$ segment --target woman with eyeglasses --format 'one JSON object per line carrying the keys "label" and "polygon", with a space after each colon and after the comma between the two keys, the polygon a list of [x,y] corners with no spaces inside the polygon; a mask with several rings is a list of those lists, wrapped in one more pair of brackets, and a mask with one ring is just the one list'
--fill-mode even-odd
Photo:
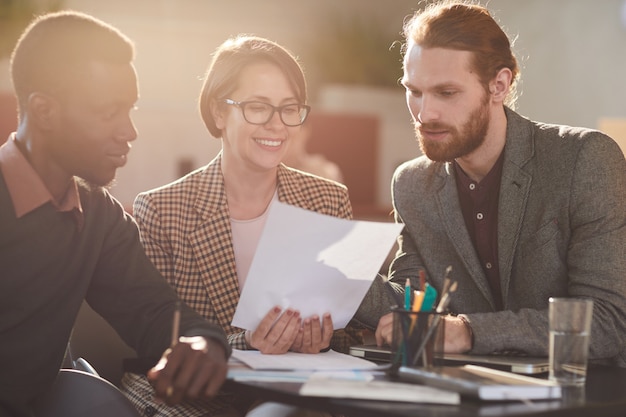
{"label": "woman with eyeglasses", "polygon": [[[347,352],[351,344],[361,343],[360,333],[352,328],[334,331],[331,315],[302,317],[296,309],[276,307],[267,312],[257,328],[245,330],[230,326],[270,205],[278,201],[332,216],[352,218],[352,210],[346,186],[292,169],[282,164],[290,142],[296,138],[309,113],[305,78],[298,62],[288,50],[269,40],[251,36],[240,36],[228,40],[218,47],[206,74],[200,97],[200,113],[210,133],[221,140],[222,150],[208,165],[158,189],[142,193],[135,200],[134,213],[141,230],[141,239],[148,255],[185,302],[209,320],[220,324],[228,336],[229,344],[236,349],[255,349],[267,354],[279,354],[287,352],[317,353],[326,349]],[[152,390],[143,376],[127,373],[123,381],[124,389],[143,414],[187,416],[235,416],[244,414],[251,406],[226,394],[208,402],[188,402],[174,408],[151,400]],[[272,415],[281,414],[273,409]]]}

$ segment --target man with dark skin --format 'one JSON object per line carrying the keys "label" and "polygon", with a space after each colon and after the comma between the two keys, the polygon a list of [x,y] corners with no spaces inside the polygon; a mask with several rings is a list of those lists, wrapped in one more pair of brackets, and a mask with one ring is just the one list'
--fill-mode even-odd
{"label": "man with dark skin", "polygon": [[110,323],[127,343],[136,350],[159,397],[171,405],[186,399],[213,397],[225,379],[230,348],[221,329],[205,320],[183,303],[180,315],[180,339],[172,335],[172,320],[179,298],[144,254],[136,224],[104,187],[113,180],[117,169],[125,165],[132,143],[138,136],[130,116],[138,97],[137,77],[132,62],[134,52],[132,42],[114,27],[85,14],[73,12],[60,12],[37,17],[25,31],[15,47],[11,60],[12,79],[18,102],[19,127],[0,148],[0,263],[2,270],[0,291],[0,416],[31,416],[39,397],[51,386],[62,362],[74,321],[84,300]]}

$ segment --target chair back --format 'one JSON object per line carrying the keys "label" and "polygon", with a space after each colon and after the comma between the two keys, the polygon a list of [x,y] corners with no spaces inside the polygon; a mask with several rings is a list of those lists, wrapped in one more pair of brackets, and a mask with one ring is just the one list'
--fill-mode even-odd
{"label": "chair back", "polygon": [[128,398],[116,387],[105,379],[83,371],[72,369],[61,369],[55,382],[48,392],[38,402],[34,412],[34,417],[121,417],[139,417],[140,415]]}
{"label": "chair back", "polygon": [[[137,357],[135,351],[125,344],[112,327],[84,301],[75,323],[70,343],[71,349],[70,354],[73,362],[76,358],[84,358],[97,370],[97,374],[115,385],[119,387],[123,372],[123,363],[124,359]],[[72,362],[68,367],[86,370]]]}

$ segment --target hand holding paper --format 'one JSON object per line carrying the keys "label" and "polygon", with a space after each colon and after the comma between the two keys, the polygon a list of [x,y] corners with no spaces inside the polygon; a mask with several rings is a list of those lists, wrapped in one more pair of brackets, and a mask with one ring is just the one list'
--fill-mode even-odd
{"label": "hand holding paper", "polygon": [[309,318],[304,318],[302,322],[302,326],[300,331],[290,350],[294,352],[305,353],[318,353],[323,350],[329,348],[334,329],[333,326],[332,317],[328,314],[324,314],[321,320],[316,316]]}
{"label": "hand holding paper", "polygon": [[335,330],[344,328],[353,316],[399,234],[402,224],[348,220],[320,214],[275,201],[271,208],[231,325],[246,329],[256,329],[261,319],[272,307],[291,308],[300,312],[301,317],[321,316],[330,312]]}
{"label": "hand holding paper", "polygon": [[265,354],[281,354],[287,352],[297,339],[301,325],[301,321],[299,313],[291,309],[282,312],[281,307],[275,306],[266,314],[255,329],[246,334],[247,343],[254,348]]}

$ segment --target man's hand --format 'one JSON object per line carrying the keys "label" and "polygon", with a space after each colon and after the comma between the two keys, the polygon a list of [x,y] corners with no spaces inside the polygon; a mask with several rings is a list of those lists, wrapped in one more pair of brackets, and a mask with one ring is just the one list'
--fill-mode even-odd
{"label": "man's hand", "polygon": [[383,344],[391,345],[393,332],[393,313],[388,313],[380,318],[376,329],[375,334],[376,342],[378,346],[383,346]]}
{"label": "man's hand", "polygon": [[216,395],[227,375],[227,359],[223,346],[217,342],[200,336],[193,337],[180,337],[178,343],[172,348],[166,350],[157,365],[148,372],[148,379],[155,388],[156,396],[164,400],[169,405],[179,404],[183,399],[195,399],[210,398]]}
{"label": "man's hand", "polygon": [[294,342],[290,348],[291,351],[303,353],[318,353],[322,350],[328,348],[334,331],[331,315],[327,313],[323,317],[323,324],[320,325],[320,318],[316,315],[305,319],[302,326]]}
{"label": "man's hand", "polygon": [[447,353],[463,353],[471,350],[472,346],[471,334],[468,326],[461,318],[453,316],[445,316],[443,317],[445,328],[444,351]]}
{"label": "man's hand", "polygon": [[299,333],[301,325],[301,320],[299,312],[291,309],[282,312],[281,308],[277,306],[269,311],[261,321],[255,331],[246,331],[245,337],[247,342],[251,347],[260,351],[265,354],[281,354],[287,352],[296,339]]}

